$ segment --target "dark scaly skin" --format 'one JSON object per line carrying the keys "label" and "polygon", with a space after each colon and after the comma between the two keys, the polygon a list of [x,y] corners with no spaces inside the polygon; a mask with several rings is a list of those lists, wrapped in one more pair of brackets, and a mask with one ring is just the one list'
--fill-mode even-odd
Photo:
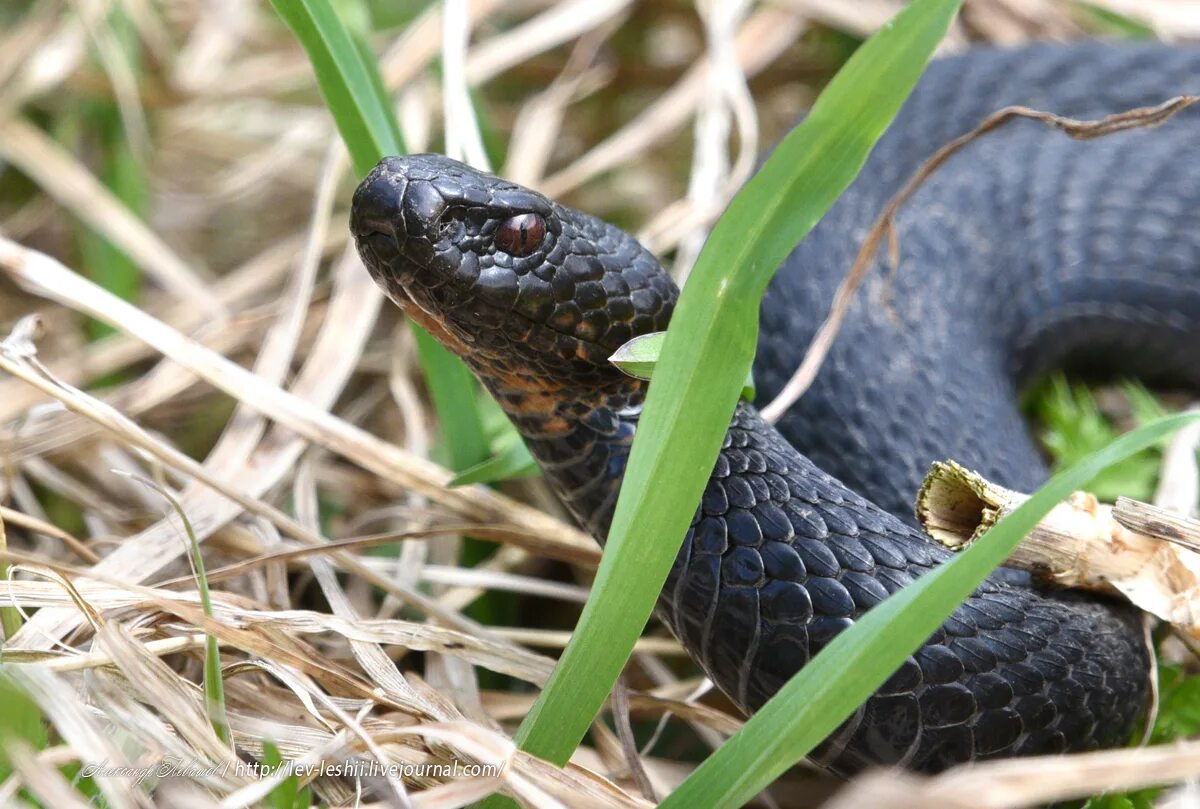
{"label": "dark scaly skin", "polygon": [[[1200,185],[1196,118],[1187,114],[1160,128],[1082,144],[1030,124],[1017,124],[967,149],[936,174],[900,216],[901,267],[877,268],[856,302],[816,383],[775,431],[748,405],[739,405],[700,506],[660,599],[659,614],[723,691],[748,712],[756,709],[833,637],[878,601],[949,556],[913,525],[910,503],[929,460],[952,456],[1013,487],[1035,488],[1046,473],[1014,406],[1020,381],[1057,364],[1080,364],[1195,385],[1200,379],[1200,229],[1194,228]],[[351,224],[366,266],[393,299],[469,363],[519,427],[550,481],[579,522],[604,541],[645,388],[612,368],[606,358],[631,336],[664,329],[678,292],[654,259],[627,234],[598,220],[437,155],[382,160],[356,191]],[[884,763],[932,772],[962,761],[1118,745],[1128,740],[1147,700],[1148,655],[1134,610],[1099,597],[1037,589],[1019,574],[998,571],[814,756],[818,763],[841,774]],[[852,188],[789,259],[764,300],[762,337],[755,375],[767,400],[794,369],[867,225],[922,158],[999,106],[1017,102],[1070,115],[1095,116],[1200,89],[1200,53],[1161,47],[1075,46],[978,53],[934,64]],[[502,220],[531,211],[545,217],[549,234],[535,253],[519,260],[496,250],[492,237]]]}

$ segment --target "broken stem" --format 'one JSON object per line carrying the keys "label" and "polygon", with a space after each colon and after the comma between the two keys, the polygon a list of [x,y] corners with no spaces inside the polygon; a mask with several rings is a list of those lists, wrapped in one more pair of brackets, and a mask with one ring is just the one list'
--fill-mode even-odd
{"label": "broken stem", "polygon": [[[1130,498],[1120,498],[1116,506],[1101,504],[1092,493],[1080,491],[1052,509],[1008,558],[1008,565],[1030,571],[1060,585],[1122,595],[1142,609],[1197,636],[1200,625],[1200,522]],[[950,548],[959,549],[974,541],[1029,497],[998,485],[952,461],[934,463],[918,494],[917,517],[930,536]]]}

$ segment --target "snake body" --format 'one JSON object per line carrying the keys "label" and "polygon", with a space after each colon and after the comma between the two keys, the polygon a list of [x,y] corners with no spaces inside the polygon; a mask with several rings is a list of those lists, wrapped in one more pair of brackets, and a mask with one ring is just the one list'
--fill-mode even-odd
{"label": "snake body", "polygon": [[[1046,370],[1065,366],[1200,388],[1200,167],[1197,118],[1186,112],[1161,127],[1080,143],[1032,122],[1018,122],[969,146],[929,179],[897,219],[900,264],[877,266],[855,300],[812,389],[773,428],[748,404],[740,404],[659,603],[659,615],[723,692],[748,713],[759,707],[821,648],[875,604],[950,556],[914,525],[911,502],[930,461],[951,457],[1012,488],[1030,490],[1043,482],[1047,470],[1015,406],[1019,386]],[[511,417],[567,508],[603,542],[637,424],[646,385],[615,370],[607,358],[630,337],[666,328],[678,289],[647,250],[615,226],[441,156],[419,155],[382,160],[356,191],[350,223],[365,264],[392,299],[466,360]],[[1147,702],[1149,655],[1135,611],[1103,597],[1044,588],[1021,573],[999,570],[813,755],[816,763],[842,775],[882,763],[931,772],[970,760],[1112,746],[1128,741]],[[1200,52],[1155,45],[1077,45],[976,52],[933,63],[855,182],[782,267],[762,303],[760,347],[754,368],[762,399],[770,400],[797,366],[868,226],[928,154],[1000,107],[1016,103],[1084,119],[1200,91]]]}

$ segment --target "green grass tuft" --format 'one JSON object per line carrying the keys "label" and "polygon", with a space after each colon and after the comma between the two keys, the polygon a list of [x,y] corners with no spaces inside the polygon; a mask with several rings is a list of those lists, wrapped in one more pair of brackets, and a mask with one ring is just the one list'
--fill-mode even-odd
{"label": "green grass tuft", "polygon": [[[1111,443],[1121,432],[1102,412],[1091,390],[1082,384],[1068,382],[1064,376],[1057,374],[1027,397],[1031,414],[1040,425],[1039,437],[1054,461],[1056,468],[1068,466]],[[1161,447],[1151,446],[1117,466],[1106,470],[1085,486],[1102,500],[1111,502],[1121,495],[1141,500],[1152,499],[1161,460]],[[1135,382],[1127,382],[1121,386],[1136,424],[1145,424],[1167,412],[1144,387]]]}

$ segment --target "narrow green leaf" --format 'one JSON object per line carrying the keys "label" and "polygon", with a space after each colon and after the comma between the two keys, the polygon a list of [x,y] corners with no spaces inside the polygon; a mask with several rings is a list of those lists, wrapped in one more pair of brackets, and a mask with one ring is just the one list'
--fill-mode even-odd
{"label": "narrow green leaf", "polygon": [[449,456],[449,466],[455,470],[463,470],[483,461],[489,456],[489,446],[477,402],[475,378],[462,361],[414,322],[410,321],[411,329],[416,341],[417,353],[435,409],[440,421],[441,431]]}
{"label": "narrow green leaf", "polygon": [[666,331],[639,336],[628,341],[610,356],[609,360],[626,374],[640,379],[649,380],[661,353],[662,346],[665,341]]}
{"label": "narrow green leaf", "polygon": [[468,468],[452,479],[447,485],[451,487],[457,487],[477,483],[491,483],[535,476],[540,473],[540,469],[530,454],[527,448],[518,435],[518,440],[486,460]]}
{"label": "narrow green leaf", "polygon": [[[273,789],[266,799],[266,803],[273,809],[296,809],[302,793],[299,775],[293,771]],[[263,747],[263,768],[266,775],[273,775],[291,762],[285,762],[277,747],[273,742],[267,741]],[[308,807],[307,802],[303,806]]]}
{"label": "narrow green leaf", "polygon": [[1050,509],[1103,471],[1191,422],[1200,421],[1200,410],[1165,417],[1135,429],[1053,477],[1028,500],[963,552],[871,609],[855,625],[841,633],[661,804],[664,809],[695,806],[740,806],[806,755],[858,708],[902,664],[1011,552]]}
{"label": "narrow green leaf", "polygon": [[[101,172],[103,181],[118,199],[137,215],[143,215],[147,207],[148,193],[148,181],[132,151],[122,128],[119,116],[114,108],[93,110],[90,116],[104,147],[104,165]],[[137,266],[125,253],[95,232],[80,228],[80,248],[87,273],[96,283],[126,300],[135,301],[140,294],[142,283],[141,274]],[[88,331],[94,340],[116,332],[114,328],[95,319],[88,321]]]}
{"label": "narrow green leaf", "polygon": [[[363,176],[384,156],[402,154],[405,150],[399,126],[373,56],[364,42],[350,31],[327,0],[272,0],[272,5],[297,36],[309,55],[319,86],[347,148],[357,175]],[[476,403],[474,378],[462,362],[414,323],[412,327],[417,340],[418,356],[436,409],[452,467],[461,470],[486,459],[489,450]]]}
{"label": "narrow green leaf", "polygon": [[[656,332],[635,337],[624,344],[608,359],[627,375],[646,380],[651,379],[665,340],[666,332]],[[753,402],[756,391],[752,372],[748,372],[741,391],[741,400]]]}
{"label": "narrow green leaf", "polygon": [[[232,748],[233,738],[228,721],[220,660],[219,644],[215,636],[207,633],[203,666],[203,684],[206,712],[215,734],[221,741]],[[168,490],[158,483],[142,476],[118,471],[123,475],[153,490],[165,499],[182,522],[190,553],[202,610],[209,619],[214,617],[211,594],[204,561],[199,542],[189,518],[179,502]]]}
{"label": "narrow green leaf", "polygon": [[764,166],[737,195],[710,235],[681,298],[651,384],[599,572],[575,633],[536,704],[517,733],[521,748],[556,763],[565,763],[601,707],[648,618],[716,458],[755,349],[759,300],[774,270],[856,176],[872,148],[907,97],[959,7],[961,0],[916,0],[858,50],[826,88],[803,123],[779,144]]}
{"label": "narrow green leaf", "polygon": [[[60,121],[59,133],[68,135],[67,141],[73,149],[95,151],[99,165],[97,173],[104,185],[135,215],[144,218],[149,202],[149,180],[133,148],[118,106],[113,100],[99,98],[81,104]],[[142,276],[137,264],[119,248],[79,221],[75,230],[83,267],[87,274],[101,286],[128,301],[136,301],[142,286]],[[107,26],[127,69],[137,75],[143,68],[137,31],[125,10],[118,4],[107,14]],[[96,319],[87,319],[86,326],[89,336],[95,340],[116,332],[114,328]],[[96,381],[103,387],[118,381],[119,376]]]}
{"label": "narrow green leaf", "polygon": [[294,32],[308,53],[322,94],[346,145],[356,172],[364,176],[383,156],[403,153],[404,148],[396,119],[378,89],[382,87],[374,61],[368,58],[366,50],[359,46],[327,0],[271,0],[273,7]]}
{"label": "narrow green leaf", "polygon": [[1156,35],[1154,29],[1131,17],[1089,2],[1076,2],[1074,6],[1078,17],[1090,28],[1100,35],[1131,39],[1154,39]]}
{"label": "narrow green leaf", "polygon": [[[263,771],[267,774],[273,774],[282,764],[282,758],[276,745],[269,740],[263,743],[263,753],[262,757]],[[268,794],[265,802],[273,809],[290,809],[291,804],[284,790],[278,787]]]}

